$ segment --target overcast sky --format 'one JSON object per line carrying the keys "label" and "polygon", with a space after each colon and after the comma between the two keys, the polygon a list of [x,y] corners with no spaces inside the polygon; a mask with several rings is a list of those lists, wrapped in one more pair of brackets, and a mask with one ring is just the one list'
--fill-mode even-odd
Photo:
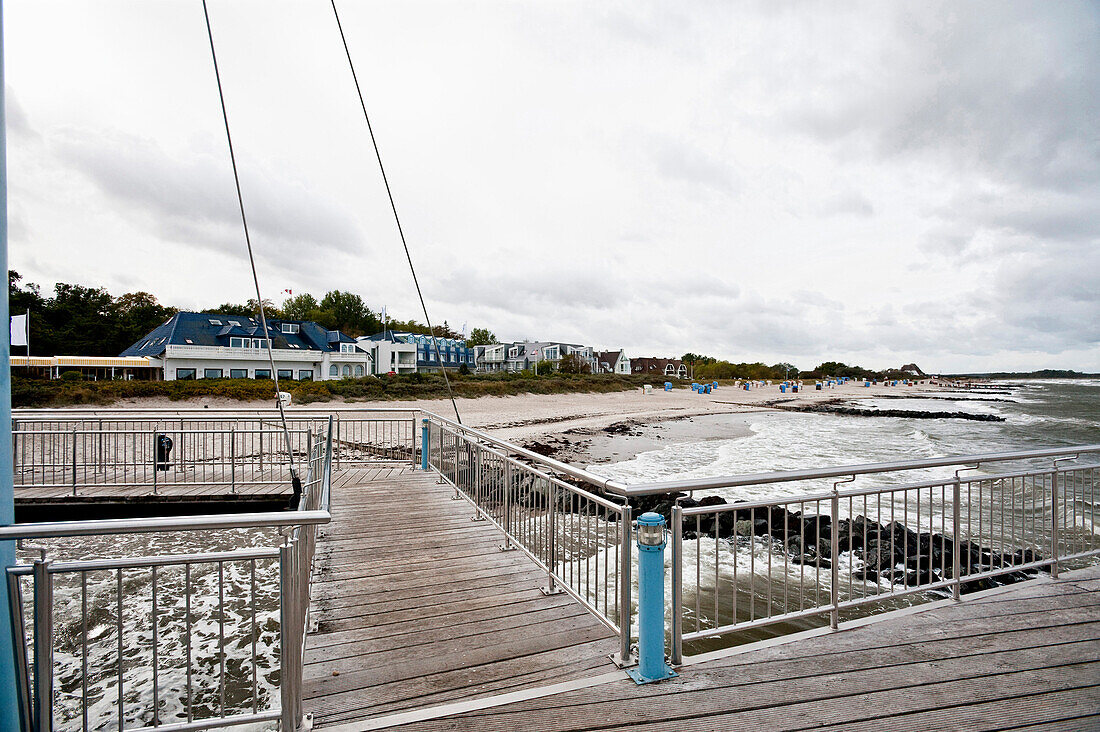
{"label": "overcast sky", "polygon": [[[432,318],[491,328],[501,339],[551,339],[625,348],[629,355],[678,355],[689,350],[737,360],[789,361],[807,369],[828,358],[881,368],[915,361],[928,371],[1058,368],[1100,371],[1100,4],[1067,2],[857,3],[344,2],[339,7]],[[151,292],[168,305],[199,307],[251,297],[251,285],[200,2],[7,0],[4,20],[11,267],[48,289],[58,281]],[[420,317],[414,292],[328,2],[210,1],[210,11],[264,297],[348,288],[399,317]]]}

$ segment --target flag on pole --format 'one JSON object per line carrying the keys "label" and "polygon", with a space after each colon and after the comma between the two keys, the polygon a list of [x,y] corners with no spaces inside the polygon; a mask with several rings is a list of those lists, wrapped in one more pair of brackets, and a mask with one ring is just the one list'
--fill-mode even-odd
{"label": "flag on pole", "polygon": [[289,295],[292,295],[292,290],[290,289],[284,289],[283,292]]}
{"label": "flag on pole", "polygon": [[387,311],[386,306],[382,306],[381,311],[381,319],[386,322],[387,316]]}
{"label": "flag on pole", "polygon": [[10,330],[10,346],[27,346],[29,338],[29,313],[11,317]]}
{"label": "flag on pole", "polygon": [[466,337],[468,321],[464,321],[462,325],[461,334],[463,339]]}

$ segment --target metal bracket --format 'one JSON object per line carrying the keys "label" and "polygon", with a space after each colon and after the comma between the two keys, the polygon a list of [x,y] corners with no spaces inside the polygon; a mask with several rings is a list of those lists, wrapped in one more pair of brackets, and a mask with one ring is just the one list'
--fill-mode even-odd
{"label": "metal bracket", "polygon": [[545,596],[550,596],[562,594],[564,593],[564,590],[557,586],[552,587],[548,586],[544,586],[539,588],[541,593]]}
{"label": "metal bracket", "polygon": [[638,665],[636,654],[632,654],[624,663],[620,652],[616,652],[607,656],[618,668],[623,669],[635,667]]}
{"label": "metal bracket", "polygon": [[853,475],[846,479],[834,482],[833,487],[833,493],[838,495],[839,491],[839,485],[849,483],[855,482],[857,475]]}
{"label": "metal bracket", "polygon": [[39,551],[41,561],[46,561],[47,557],[48,548],[44,546],[29,543],[24,539],[17,539],[17,545],[18,549],[28,551]]}
{"label": "metal bracket", "polygon": [[972,465],[967,465],[963,467],[956,469],[954,476],[955,480],[960,480],[959,472],[966,470],[976,470],[980,468],[980,463],[976,463]]}
{"label": "metal bracket", "polygon": [[1075,455],[1055,458],[1052,463],[1052,469],[1056,471],[1058,470],[1058,464],[1061,462],[1079,459],[1079,454],[1073,454]]}

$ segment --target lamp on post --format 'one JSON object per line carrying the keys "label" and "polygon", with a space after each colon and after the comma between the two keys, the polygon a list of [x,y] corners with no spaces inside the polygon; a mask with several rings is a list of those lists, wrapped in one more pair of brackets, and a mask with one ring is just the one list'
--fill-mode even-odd
{"label": "lamp on post", "polygon": [[641,515],[637,522],[637,545],[639,556],[638,623],[638,666],[626,672],[640,685],[678,676],[665,662],[664,596],[664,558],[666,521],[660,514],[648,512]]}

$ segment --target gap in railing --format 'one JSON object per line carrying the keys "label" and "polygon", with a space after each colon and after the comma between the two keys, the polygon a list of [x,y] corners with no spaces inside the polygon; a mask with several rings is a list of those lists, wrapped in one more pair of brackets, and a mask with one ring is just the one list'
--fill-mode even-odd
{"label": "gap in railing", "polygon": [[136,500],[103,500],[99,499],[79,501],[66,500],[35,503],[31,502],[17,504],[15,508],[15,519],[17,524],[38,522],[143,518],[162,516],[179,516],[271,512],[288,510],[288,497],[263,497],[205,500],[200,501],[172,499],[152,501]]}

